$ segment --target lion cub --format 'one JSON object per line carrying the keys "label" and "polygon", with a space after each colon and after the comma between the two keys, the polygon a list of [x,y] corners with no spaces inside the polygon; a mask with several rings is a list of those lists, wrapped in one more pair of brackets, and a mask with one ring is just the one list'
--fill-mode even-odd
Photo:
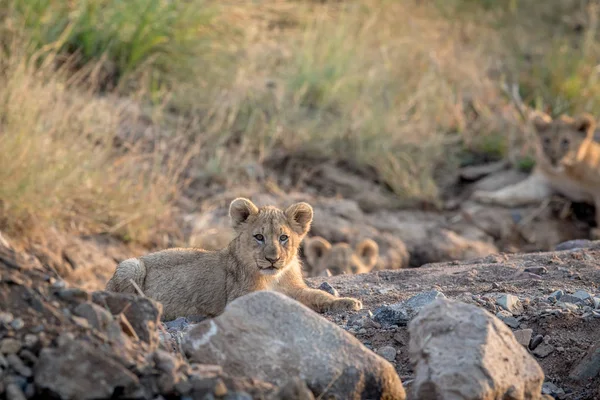
{"label": "lion cub", "polygon": [[346,243],[339,243],[332,245],[325,239],[319,236],[316,236],[306,240],[304,249],[310,268],[308,271],[308,276],[320,276],[326,274],[327,269],[332,275],[349,274],[355,274],[368,273],[374,268],[377,263],[379,254],[379,248],[376,242],[370,239],[366,239],[360,242],[354,249]]}
{"label": "lion cub", "polygon": [[229,211],[230,219],[235,232],[235,237],[226,248],[216,251],[208,251],[191,248],[179,248],[164,250],[121,262],[106,287],[108,291],[137,293],[131,281],[135,282],[146,296],[163,303],[163,319],[168,320],[183,316],[198,315],[215,316],[220,314],[229,302],[250,292],[261,290],[274,290],[289,296],[318,312],[330,310],[359,310],[363,307],[361,301],[351,298],[337,298],[321,290],[308,288],[302,278],[301,266],[297,254],[300,243],[309,230],[313,215],[312,207],[306,203],[296,203],[284,211],[271,206],[257,208],[249,199],[239,198],[232,201]]}
{"label": "lion cub", "polygon": [[584,114],[575,119],[565,116],[553,120],[546,114],[538,113],[532,121],[537,135],[538,141],[536,148],[536,167],[531,175],[523,181],[513,185],[494,192],[475,192],[473,196],[479,202],[510,207],[529,205],[538,203],[555,193],[559,193],[573,201],[595,203],[597,228],[592,229],[592,237],[600,239],[600,144],[594,140],[595,121],[590,115]]}

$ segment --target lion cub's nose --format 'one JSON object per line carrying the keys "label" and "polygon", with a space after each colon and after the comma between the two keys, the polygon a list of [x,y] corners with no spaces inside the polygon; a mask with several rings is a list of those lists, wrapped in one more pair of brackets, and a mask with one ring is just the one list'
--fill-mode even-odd
{"label": "lion cub's nose", "polygon": [[272,265],[276,263],[281,258],[277,257],[279,258],[270,258],[265,256],[265,259],[271,263]]}

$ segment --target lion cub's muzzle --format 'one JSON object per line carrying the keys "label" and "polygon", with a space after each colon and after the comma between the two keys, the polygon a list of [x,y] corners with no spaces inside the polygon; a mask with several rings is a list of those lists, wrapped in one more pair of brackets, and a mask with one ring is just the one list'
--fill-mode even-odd
{"label": "lion cub's muzzle", "polygon": [[283,268],[284,264],[281,258],[273,258],[265,257],[264,260],[260,260],[257,264],[262,273],[269,275],[274,274],[278,272]]}

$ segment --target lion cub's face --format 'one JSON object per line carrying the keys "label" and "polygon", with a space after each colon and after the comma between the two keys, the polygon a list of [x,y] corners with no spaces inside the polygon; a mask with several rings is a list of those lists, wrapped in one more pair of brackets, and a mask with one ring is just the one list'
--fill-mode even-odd
{"label": "lion cub's face", "polygon": [[574,161],[581,146],[585,141],[593,137],[595,126],[595,122],[592,117],[586,114],[582,115],[575,119],[565,116],[553,120],[547,115],[543,114],[539,114],[534,117],[533,123],[539,140],[540,149],[543,155],[552,167],[558,172],[562,171],[565,165],[568,165]]}
{"label": "lion cub's face", "polygon": [[370,272],[376,264],[378,260],[378,245],[373,240],[367,239],[360,242],[354,249],[346,243],[340,243],[332,245],[322,237],[316,236],[307,241],[305,245],[305,253],[311,268],[309,272],[309,276],[318,276],[324,274],[326,270],[330,271],[332,275],[349,274],[357,274]]}
{"label": "lion cub's face", "polygon": [[309,229],[313,216],[312,207],[306,203],[298,203],[291,206],[284,211],[271,206],[258,208],[249,199],[239,198],[233,201],[230,206],[230,220],[239,240],[238,244],[237,255],[245,265],[254,265],[263,275],[276,275],[287,267],[297,256],[298,247]]}

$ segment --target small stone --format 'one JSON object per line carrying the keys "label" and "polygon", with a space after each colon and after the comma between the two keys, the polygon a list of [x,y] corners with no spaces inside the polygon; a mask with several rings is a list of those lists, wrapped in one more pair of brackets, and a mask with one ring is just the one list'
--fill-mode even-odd
{"label": "small stone", "polygon": [[20,358],[15,354],[10,354],[6,358],[11,368],[15,371],[20,375],[27,378],[33,376],[32,370],[24,364]]}
{"label": "small stone", "polygon": [[388,361],[392,362],[395,361],[396,355],[397,355],[397,351],[394,347],[390,346],[385,346],[383,347],[382,347],[377,350],[377,354],[379,355]]}
{"label": "small stone", "polygon": [[555,349],[552,345],[545,343],[543,343],[539,345],[531,352],[535,355],[540,358],[544,358],[551,354]]}
{"label": "small stone", "polygon": [[496,314],[496,318],[497,317],[501,320],[507,325],[512,328],[515,329],[519,327],[520,323],[515,317],[513,317],[511,313],[505,310],[501,310]]}
{"label": "small stone", "polygon": [[23,349],[19,354],[20,358],[30,365],[35,365],[37,361],[37,357],[30,351],[26,349]]}
{"label": "small stone", "polygon": [[224,382],[220,379],[215,383],[214,391],[214,395],[218,397],[221,397],[226,395],[228,391],[226,386]]}
{"label": "small stone", "polygon": [[439,298],[443,298],[447,297],[443,293],[436,290],[420,293],[404,301],[390,305],[386,305],[378,308],[375,311],[373,319],[382,325],[388,327],[395,325],[402,326],[407,324],[411,319],[415,317],[422,308]]}
{"label": "small stone", "polygon": [[13,314],[12,314],[8,312],[0,312],[0,324],[4,324],[6,325],[10,324],[13,320],[14,319]]}
{"label": "small stone", "polygon": [[529,345],[530,350],[533,350],[537,348],[543,341],[543,336],[541,335],[536,335],[531,341]]}
{"label": "small stone", "polygon": [[[571,302],[563,302],[561,298],[561,301],[557,302],[556,305],[561,308],[565,310],[571,311],[575,312],[579,310],[579,309],[578,305]],[[570,296],[568,295],[566,295],[562,297],[564,298],[563,299]]]}
{"label": "small stone", "polygon": [[574,295],[571,296],[578,298],[582,301],[585,301],[592,298],[591,294],[584,290],[579,290],[572,294]]}
{"label": "small stone", "polygon": [[20,318],[15,318],[10,324],[13,329],[18,330],[22,329],[25,325],[24,321]]}
{"label": "small stone", "polygon": [[21,348],[21,342],[13,338],[5,338],[7,339],[3,339],[0,343],[0,353],[7,355],[12,354],[16,354]]}
{"label": "small stone", "polygon": [[9,400],[26,400],[27,398],[21,389],[17,384],[13,383],[9,383],[6,387],[6,399]]}
{"label": "small stone", "polygon": [[542,394],[551,395],[563,395],[565,394],[564,390],[555,385],[554,383],[550,382],[544,382],[543,386],[542,387]]}
{"label": "small stone", "polygon": [[517,330],[513,332],[514,335],[518,342],[524,346],[527,347],[529,346],[532,336],[533,330],[531,329],[520,329],[522,330]]}
{"label": "small stone", "polygon": [[394,333],[393,339],[399,344],[403,346],[405,344],[402,335],[400,333],[396,333],[395,335]]}
{"label": "small stone", "polygon": [[367,333],[367,330],[365,328],[361,328],[356,332],[359,334],[363,335]]}
{"label": "small stone", "polygon": [[38,344],[39,340],[37,336],[33,334],[26,334],[24,337],[23,341],[24,343],[24,347],[29,348],[33,348]]}
{"label": "small stone", "polygon": [[520,315],[523,311],[523,307],[518,297],[510,294],[504,294],[497,299],[496,302],[499,306],[515,315]]}
{"label": "small stone", "polygon": [[324,291],[336,297],[339,297],[339,294],[337,290],[327,282],[323,282],[319,287],[319,289]]}
{"label": "small stone", "polygon": [[564,293],[562,290],[558,290],[556,291],[555,291],[548,296],[548,300],[552,301],[556,301],[560,300]]}
{"label": "small stone", "polygon": [[177,381],[174,386],[177,392],[182,395],[185,395],[191,392],[193,387],[192,384],[189,379],[182,379],[178,381]]}
{"label": "small stone", "polygon": [[89,293],[79,288],[65,288],[57,292],[57,297],[58,297],[64,300],[76,303],[90,301],[91,297]]}
{"label": "small stone", "polygon": [[529,267],[524,269],[524,272],[532,273],[537,275],[541,275],[549,273],[548,272],[547,268],[543,266],[538,266],[536,267]]}
{"label": "small stone", "polygon": [[596,309],[600,309],[600,298],[598,297],[593,297],[592,299],[593,307]]}

